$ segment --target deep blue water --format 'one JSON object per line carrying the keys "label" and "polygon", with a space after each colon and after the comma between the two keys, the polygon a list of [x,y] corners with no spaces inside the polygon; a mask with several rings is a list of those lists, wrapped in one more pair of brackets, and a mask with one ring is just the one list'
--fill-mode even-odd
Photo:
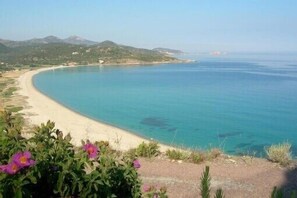
{"label": "deep blue water", "polygon": [[283,61],[249,61],[245,59],[206,59],[195,63],[146,66],[131,66],[127,67],[115,66],[88,66],[73,68],[58,69],[40,73],[33,78],[34,85],[42,92],[67,107],[87,116],[133,132],[138,135],[148,138],[152,138],[164,143],[196,148],[206,149],[215,146],[222,147],[224,151],[232,154],[257,152],[259,155],[263,150],[264,146],[285,141],[292,143],[295,150],[297,143],[297,63],[291,61],[287,62]]}

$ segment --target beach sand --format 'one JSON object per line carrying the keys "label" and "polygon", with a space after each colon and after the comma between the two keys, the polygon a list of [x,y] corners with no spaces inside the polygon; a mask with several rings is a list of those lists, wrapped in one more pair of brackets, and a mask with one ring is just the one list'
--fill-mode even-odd
{"label": "beach sand", "polygon": [[[91,142],[100,141],[109,141],[113,148],[120,150],[126,150],[137,147],[140,143],[148,141],[127,131],[102,123],[81,115],[65,107],[39,92],[33,85],[32,81],[32,77],[36,74],[43,71],[50,70],[66,66],[56,66],[58,67],[44,68],[27,72],[21,75],[18,79],[20,89],[19,94],[26,97],[27,105],[22,112],[24,114],[24,118],[29,121],[30,124],[36,125],[40,125],[41,123],[45,123],[49,120],[54,121],[57,129],[62,130],[65,136],[69,132],[72,138],[72,143],[77,146],[81,146],[81,140],[90,140]],[[160,150],[163,151],[171,147],[160,144]]]}

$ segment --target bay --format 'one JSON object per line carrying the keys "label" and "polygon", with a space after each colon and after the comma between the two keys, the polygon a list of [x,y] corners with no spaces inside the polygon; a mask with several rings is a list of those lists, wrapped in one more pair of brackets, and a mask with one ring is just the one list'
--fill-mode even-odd
{"label": "bay", "polygon": [[[86,66],[56,69],[40,73],[33,78],[34,86],[43,93],[65,106],[83,115],[127,130],[137,135],[150,139],[155,139],[166,144],[203,149],[214,147],[219,147],[227,153],[234,154],[250,154],[263,155],[264,147],[273,144],[288,141],[293,144],[293,149],[296,153],[297,135],[297,65],[293,59],[276,61],[273,56],[255,58],[248,56],[244,58],[228,57],[224,59],[209,57],[201,59],[197,62],[189,63],[137,66]],[[190,58],[195,60],[195,55]]]}

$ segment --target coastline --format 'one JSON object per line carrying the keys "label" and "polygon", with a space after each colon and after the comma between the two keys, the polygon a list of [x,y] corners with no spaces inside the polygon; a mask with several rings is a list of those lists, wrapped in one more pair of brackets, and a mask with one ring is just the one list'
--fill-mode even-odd
{"label": "coastline", "polygon": [[[149,142],[149,141],[130,132],[92,119],[84,116],[69,109],[58,103],[40,92],[34,87],[32,79],[34,75],[44,71],[62,68],[77,67],[75,66],[54,66],[25,72],[18,78],[18,82],[20,89],[19,94],[26,97],[26,101],[27,103],[25,108],[20,112],[24,114],[24,118],[29,121],[30,124],[36,125],[40,125],[41,123],[45,123],[49,120],[55,122],[55,127],[63,131],[63,135],[70,133],[72,139],[72,143],[77,146],[81,146],[81,140],[85,140],[89,139],[91,142],[98,141],[109,141],[112,147],[119,150],[128,150],[136,147],[143,142]],[[160,150],[163,151],[173,147],[162,144],[160,144]]]}
{"label": "coastline", "polygon": [[[81,65],[77,63],[76,63],[72,65],[67,65],[67,67],[71,67],[86,66],[96,66],[100,65],[105,66],[128,66],[126,67],[133,66],[144,66],[148,65],[149,66],[153,65],[170,64],[186,63],[190,63],[195,62],[195,60],[185,59],[176,59],[178,60],[168,61],[155,61],[151,62],[137,61],[130,61],[121,63],[113,62],[105,63],[99,64],[101,63],[89,63],[86,65]],[[56,67],[56,66],[48,66],[51,67]]]}

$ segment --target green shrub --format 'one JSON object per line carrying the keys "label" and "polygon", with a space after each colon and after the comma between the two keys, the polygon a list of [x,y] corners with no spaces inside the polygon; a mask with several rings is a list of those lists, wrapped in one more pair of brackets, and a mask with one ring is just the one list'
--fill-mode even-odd
{"label": "green shrub", "polygon": [[209,166],[206,166],[206,167],[200,179],[201,180],[200,185],[200,194],[202,198],[209,198],[210,196],[210,187],[211,183],[210,185],[211,179],[209,173]]}
{"label": "green shrub", "polygon": [[189,159],[191,163],[192,162],[198,164],[203,162],[204,160],[205,162],[206,157],[205,153],[198,151],[195,151],[191,152]]}
{"label": "green shrub", "polygon": [[[206,166],[204,171],[201,176],[200,181],[200,194],[202,198],[210,198],[211,186],[211,178],[209,172],[209,166]],[[216,190],[214,198],[224,198],[224,194],[222,188],[221,190],[220,188]]]}
{"label": "green shrub", "polygon": [[224,198],[225,197],[222,189],[218,189],[217,188],[216,193],[214,197],[215,198]]}
{"label": "green shrub", "polygon": [[17,112],[22,110],[23,108],[24,107],[16,106],[11,106],[13,107],[9,107],[8,110],[11,112]]}
{"label": "green shrub", "polygon": [[143,142],[136,148],[135,154],[136,152],[136,156],[143,157],[149,157],[149,158],[158,156],[160,153],[159,146],[157,142],[151,142],[147,143]]}
{"label": "green shrub", "polygon": [[[111,146],[108,141],[96,141],[94,144],[100,149],[100,153],[103,154],[115,154],[116,152]],[[85,144],[82,140],[82,144],[84,145]]]}
{"label": "green shrub", "polygon": [[131,160],[131,161],[137,158],[136,152],[136,148],[132,148],[128,150],[129,151],[124,152],[123,157],[127,160]]}
{"label": "green shrub", "polygon": [[168,149],[166,152],[166,157],[167,155],[169,159],[176,160],[185,160],[189,158],[189,154],[187,152],[175,149]]}
{"label": "green shrub", "polygon": [[[135,166],[132,160],[127,160],[118,156],[111,152],[104,152],[102,149],[110,147],[104,142],[98,142],[99,146],[90,142],[84,143],[83,147],[77,148],[72,145],[70,135],[63,136],[62,132],[54,128],[54,123],[50,121],[34,129],[34,135],[31,139],[17,138],[9,134],[7,130],[0,131],[0,197],[97,197],[141,197],[141,183],[136,169],[141,165]],[[15,165],[16,163],[27,162],[24,166]],[[26,161],[22,158],[23,162],[19,159],[27,155]]]}
{"label": "green shrub", "polygon": [[13,93],[18,89],[15,87],[10,87],[6,89],[2,94],[3,97],[7,98],[13,95]]}
{"label": "green shrub", "polygon": [[161,187],[158,189],[157,187],[153,186],[144,186],[144,190],[142,191],[144,191],[143,196],[145,198],[168,198],[167,194],[167,190],[166,187]]}
{"label": "green shrub", "polygon": [[285,166],[289,164],[291,160],[292,159],[290,150],[291,148],[291,144],[285,142],[285,143],[275,145],[271,145],[271,146],[265,149],[267,155],[269,160],[273,161],[271,162],[276,162],[281,164],[281,165]]}
{"label": "green shrub", "polygon": [[2,112],[0,112],[0,128],[1,132],[4,131],[6,132],[8,136],[16,138],[20,138],[23,122],[23,118],[18,115],[14,115],[10,112],[6,110]]}

